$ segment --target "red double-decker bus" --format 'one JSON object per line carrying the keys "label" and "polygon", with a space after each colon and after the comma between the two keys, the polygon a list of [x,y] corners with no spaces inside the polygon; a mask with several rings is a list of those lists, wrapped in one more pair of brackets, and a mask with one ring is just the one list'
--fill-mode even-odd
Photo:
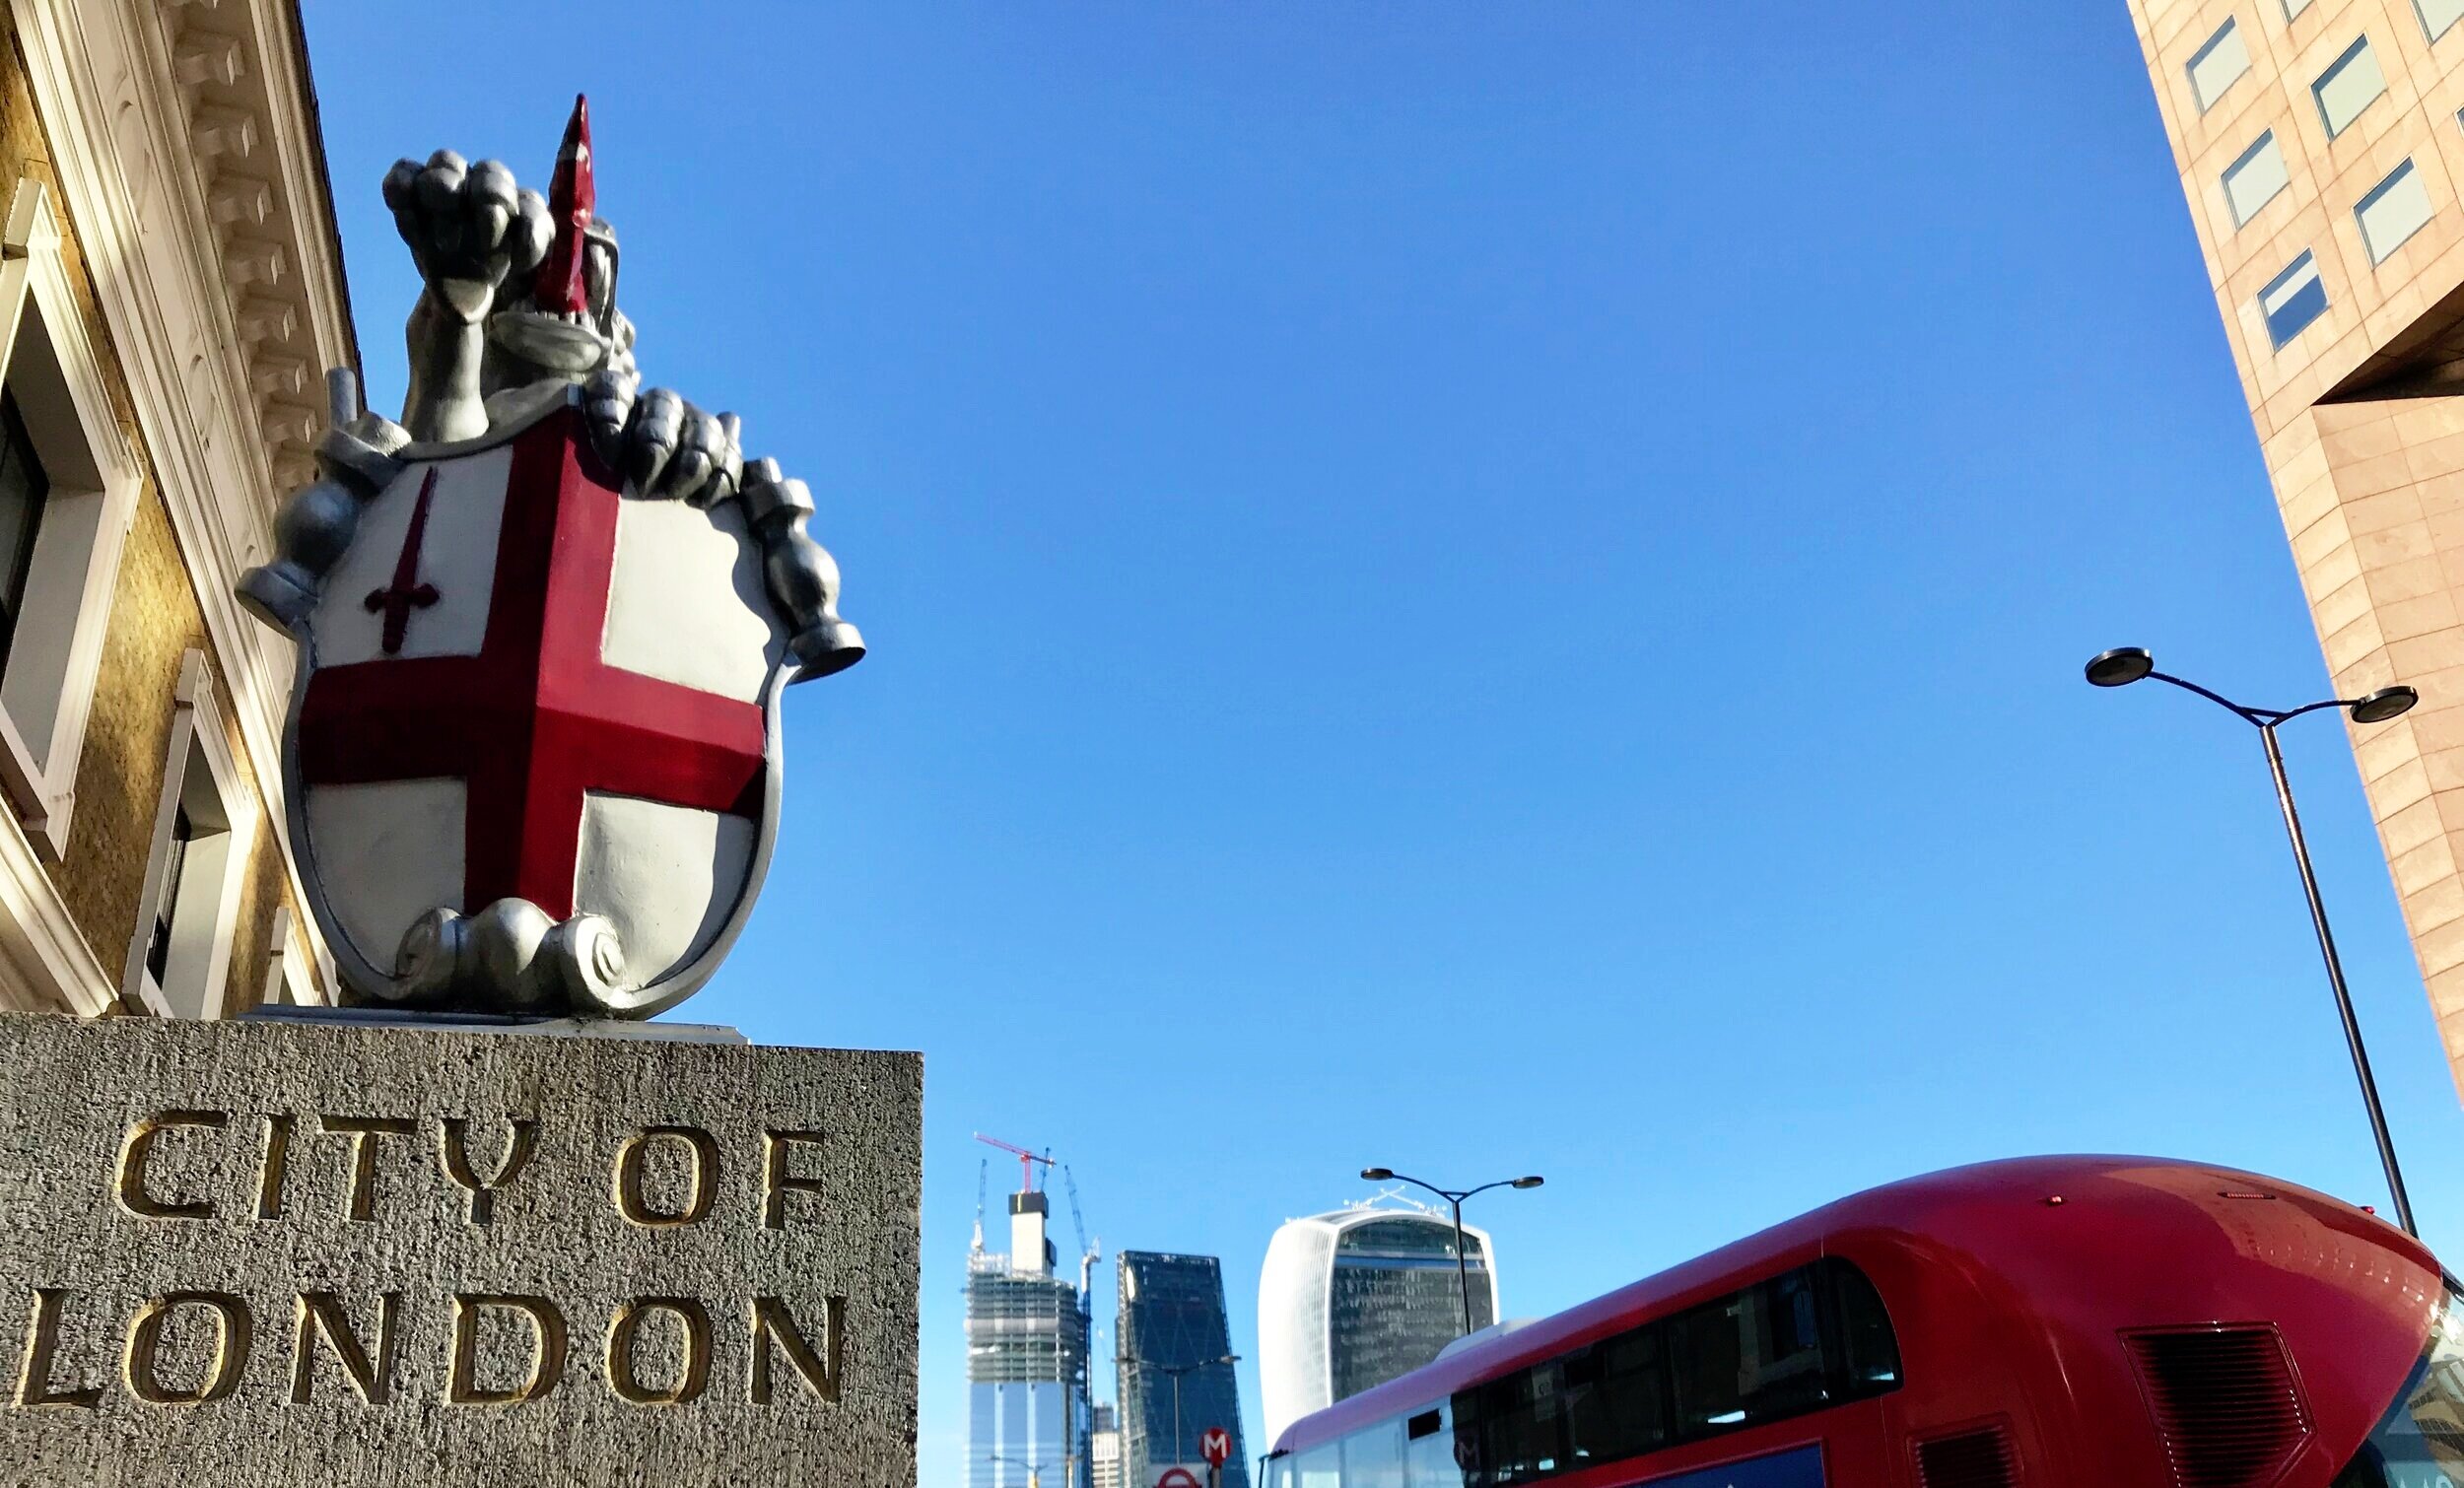
{"label": "red double-decker bus", "polygon": [[1431,1365],[1292,1424],[1268,1458],[1266,1488],[2457,1488],[2464,1483],[2464,1297],[2424,1247],[2373,1215],[2300,1187],[2233,1171],[2142,1157],[2018,1159],[1935,1174],[1856,1195],[1559,1315],[1456,1347]]}

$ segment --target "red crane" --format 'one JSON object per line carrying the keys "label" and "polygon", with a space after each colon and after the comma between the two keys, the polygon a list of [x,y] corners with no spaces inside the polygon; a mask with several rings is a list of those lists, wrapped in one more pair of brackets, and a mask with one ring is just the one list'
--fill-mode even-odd
{"label": "red crane", "polygon": [[1035,1168],[1039,1163],[1049,1170],[1054,1164],[1049,1152],[1042,1154],[1004,1140],[977,1132],[974,1137],[978,1141],[1015,1155],[1021,1163],[1022,1179],[1021,1192],[1036,1192]]}

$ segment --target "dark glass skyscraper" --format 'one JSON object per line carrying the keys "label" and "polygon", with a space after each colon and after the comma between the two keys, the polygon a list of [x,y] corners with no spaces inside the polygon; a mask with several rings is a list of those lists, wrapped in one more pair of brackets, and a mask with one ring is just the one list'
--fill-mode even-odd
{"label": "dark glass skyscraper", "polygon": [[[1219,1261],[1212,1257],[1124,1251],[1120,1255],[1118,1343],[1121,1360],[1118,1387],[1124,1488],[1156,1488],[1156,1477],[1175,1464],[1186,1466],[1200,1485],[1207,1474],[1199,1447],[1201,1433],[1217,1426],[1231,1433],[1231,1454],[1222,1471],[1221,1488],[1249,1488],[1250,1478],[1233,1366],[1216,1362],[1232,1353]],[[1177,1428],[1174,1374],[1179,1374]]]}

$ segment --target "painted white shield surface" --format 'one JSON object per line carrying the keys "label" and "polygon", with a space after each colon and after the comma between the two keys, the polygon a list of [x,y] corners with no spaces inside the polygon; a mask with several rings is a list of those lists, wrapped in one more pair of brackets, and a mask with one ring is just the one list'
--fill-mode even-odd
{"label": "painted white shield surface", "polygon": [[296,831],[313,866],[311,899],[338,956],[380,979],[394,976],[405,934],[433,909],[472,913],[503,898],[529,900],[557,921],[582,913],[605,916],[623,949],[622,986],[662,1006],[697,986],[736,931],[766,866],[778,796],[777,696],[786,670],[786,636],[765,595],[760,550],[732,500],[707,508],[623,495],[583,441],[578,411],[561,403],[534,422],[462,446],[409,447],[402,470],[364,507],[358,531],[308,621],[287,755]]}

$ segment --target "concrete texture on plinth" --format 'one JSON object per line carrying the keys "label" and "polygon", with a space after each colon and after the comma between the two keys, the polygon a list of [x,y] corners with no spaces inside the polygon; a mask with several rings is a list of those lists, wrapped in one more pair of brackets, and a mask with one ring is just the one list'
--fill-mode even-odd
{"label": "concrete texture on plinth", "polygon": [[0,1483],[415,1485],[806,1483],[842,1488],[913,1488],[922,1059],[913,1054],[423,1030],[0,1016],[0,1323],[10,1371],[0,1402]]}

